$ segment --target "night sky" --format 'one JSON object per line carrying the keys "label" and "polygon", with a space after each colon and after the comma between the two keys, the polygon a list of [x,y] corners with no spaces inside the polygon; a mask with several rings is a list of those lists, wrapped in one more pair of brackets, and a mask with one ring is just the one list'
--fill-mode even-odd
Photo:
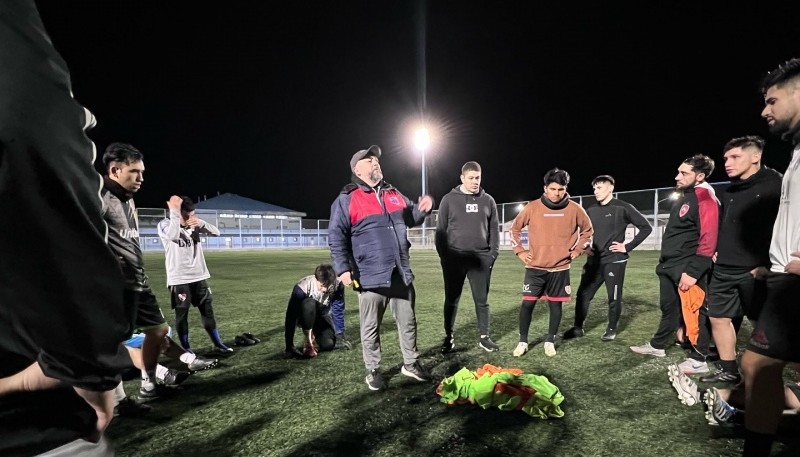
{"label": "night sky", "polygon": [[[410,129],[424,114],[436,142],[428,153],[429,189],[437,200],[457,183],[461,164],[471,159],[482,163],[485,189],[500,203],[539,197],[544,171],[557,166],[571,172],[571,194],[590,194],[590,180],[599,174],[614,174],[618,191],[669,186],[681,159],[702,152],[721,162],[723,144],[732,137],[758,133],[768,139],[765,162],[781,171],[788,165],[790,145],[769,134],[759,114],[764,104],[757,86],[763,75],[785,60],[800,56],[800,2],[750,2],[751,6],[733,6],[728,2],[638,2],[638,6],[612,7],[609,1],[587,6],[569,2],[370,1],[205,2],[53,1],[38,2],[46,29],[71,69],[75,98],[96,114],[100,124],[90,134],[101,152],[112,141],[130,142],[145,153],[146,179],[136,198],[139,207],[163,207],[170,194],[210,197],[226,191],[308,213],[311,218],[328,218],[330,204],[350,177],[348,162],[353,153],[374,143],[382,146],[384,177],[415,201],[421,190],[420,158],[412,148]],[[721,168],[712,174],[710,181],[726,180]]]}

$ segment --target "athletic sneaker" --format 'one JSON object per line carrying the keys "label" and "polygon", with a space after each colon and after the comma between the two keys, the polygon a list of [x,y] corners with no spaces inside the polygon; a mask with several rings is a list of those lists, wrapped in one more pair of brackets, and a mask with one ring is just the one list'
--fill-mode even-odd
{"label": "athletic sneaker", "polygon": [[734,425],[733,420],[736,410],[736,409],[722,399],[717,389],[713,387],[705,391],[704,401],[708,408],[705,415],[709,425]]}
{"label": "athletic sneaker", "polygon": [[283,357],[286,359],[298,359],[303,358],[303,352],[296,348],[292,347],[293,348],[288,348],[284,350]]}
{"label": "athletic sneaker", "polygon": [[178,371],[169,368],[167,372],[162,379],[158,379],[163,385],[170,386],[175,386],[179,385],[185,381],[190,376],[189,372]]}
{"label": "athletic sneaker", "polygon": [[697,360],[692,358],[688,358],[683,362],[678,365],[678,369],[683,373],[688,375],[697,374],[704,374],[709,372],[707,362]]}
{"label": "athletic sneaker", "polygon": [[212,352],[217,353],[231,353],[235,351],[231,348],[223,344],[224,345],[215,345],[215,346],[212,350]]}
{"label": "athletic sneaker", "polygon": [[680,371],[677,364],[670,364],[667,369],[669,379],[678,396],[682,403],[688,406],[692,406],[696,404],[700,401],[700,396],[697,384],[686,375]]}
{"label": "athletic sneaker", "polygon": [[513,356],[518,357],[522,356],[528,352],[528,343],[526,342],[518,342],[518,344],[514,350],[513,351]]}
{"label": "athletic sneaker", "polygon": [[446,335],[443,341],[441,346],[441,350],[442,354],[446,354],[451,352],[455,350],[455,346],[454,339],[453,335]]}
{"label": "athletic sneaker", "polygon": [[379,369],[370,370],[365,378],[365,382],[370,390],[377,391],[386,388],[381,374]]}
{"label": "athletic sneaker", "polygon": [[601,337],[601,341],[611,341],[615,339],[617,335],[616,331],[608,329]]}
{"label": "athletic sneaker", "polygon": [[219,359],[208,359],[198,356],[190,363],[187,365],[190,373],[201,371],[215,367],[219,363]]}
{"label": "athletic sneaker", "polygon": [[126,397],[114,407],[113,416],[115,417],[119,416],[124,417],[136,417],[150,412],[153,408],[150,406],[136,401],[130,397]]}
{"label": "athletic sneaker", "polygon": [[500,350],[499,346],[492,341],[488,335],[480,338],[478,345],[486,351],[489,352],[496,352]]}
{"label": "athletic sneaker", "polygon": [[648,355],[652,355],[658,357],[665,357],[665,349],[657,349],[651,346],[652,345],[648,342],[644,344],[639,346],[631,346],[630,349],[634,352],[639,354]]}
{"label": "athletic sneaker", "polygon": [[574,326],[573,327],[569,329],[564,333],[563,338],[566,339],[571,339],[575,338],[582,337],[585,335],[585,331],[582,327]]}
{"label": "athletic sneaker", "polygon": [[556,355],[556,350],[553,342],[545,342],[544,345],[544,350],[545,354],[549,357],[552,357]]}
{"label": "athletic sneaker", "polygon": [[406,376],[413,378],[421,382],[428,381],[432,378],[430,375],[421,365],[418,361],[412,364],[404,364],[401,369],[401,373]]}
{"label": "athletic sneaker", "polygon": [[702,382],[710,383],[723,382],[738,384],[741,380],[741,375],[737,372],[734,373],[728,372],[722,369],[719,369],[714,372],[708,376],[700,378]]}
{"label": "athletic sneaker", "polygon": [[160,384],[156,384],[153,389],[145,389],[144,387],[140,387],[138,396],[140,401],[149,401],[161,398],[167,396],[175,391],[165,386]]}

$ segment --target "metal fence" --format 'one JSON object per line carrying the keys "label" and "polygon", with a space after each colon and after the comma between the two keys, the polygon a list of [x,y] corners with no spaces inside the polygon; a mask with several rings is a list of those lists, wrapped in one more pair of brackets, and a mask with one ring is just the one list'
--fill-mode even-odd
{"label": "metal fence", "polygon": [[[274,214],[250,213],[233,213],[229,211],[197,210],[196,216],[217,226],[221,232],[220,237],[203,237],[202,241],[206,249],[247,249],[328,247],[328,219],[304,219]],[[617,192],[613,196],[631,204],[643,214],[654,229],[652,234],[640,245],[639,249],[659,250],[664,229],[673,203],[674,188],[662,188]],[[143,250],[164,250],[157,232],[157,224],[168,216],[165,209],[139,208],[140,240]],[[509,231],[515,217],[527,202],[501,203],[497,205],[500,227],[501,249],[509,249],[511,244]],[[438,212],[434,211],[426,219],[424,226],[408,229],[408,238],[414,248],[433,248]],[[593,194],[570,197],[586,208],[596,204]],[[728,182],[711,183],[718,195]],[[635,234],[635,228],[630,226],[625,237],[630,240]],[[523,231],[523,242],[526,235]]]}

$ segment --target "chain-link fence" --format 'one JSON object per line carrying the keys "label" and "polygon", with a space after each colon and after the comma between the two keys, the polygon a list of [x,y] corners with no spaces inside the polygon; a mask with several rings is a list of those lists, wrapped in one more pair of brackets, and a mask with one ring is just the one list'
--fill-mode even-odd
{"label": "chain-link fence", "polygon": [[[220,237],[204,237],[202,241],[207,249],[238,249],[328,247],[328,219],[304,219],[277,214],[251,213],[234,213],[229,211],[197,210],[195,215],[220,228]],[[629,203],[642,213],[654,229],[652,234],[640,245],[639,249],[660,249],[662,235],[676,194],[673,187],[619,192],[613,194],[616,198]],[[141,240],[143,250],[163,250],[157,231],[157,224],[168,216],[165,209],[138,208]],[[509,249],[511,244],[510,229],[514,219],[527,202],[512,202],[497,204],[501,249]],[[424,226],[408,229],[408,238],[414,248],[433,248],[438,211],[434,211],[426,218]],[[573,196],[572,199],[586,208],[596,204],[594,195]],[[729,183],[721,182],[711,184],[718,194]],[[635,228],[629,225],[626,238],[631,239],[635,234]],[[527,235],[523,230],[523,243]]]}

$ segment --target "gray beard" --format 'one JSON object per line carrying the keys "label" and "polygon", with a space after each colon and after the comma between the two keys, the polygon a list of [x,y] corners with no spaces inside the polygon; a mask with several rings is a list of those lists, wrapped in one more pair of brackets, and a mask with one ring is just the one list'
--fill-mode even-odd
{"label": "gray beard", "polygon": [[370,173],[370,179],[374,182],[379,183],[383,178],[381,171],[375,170],[374,171]]}

